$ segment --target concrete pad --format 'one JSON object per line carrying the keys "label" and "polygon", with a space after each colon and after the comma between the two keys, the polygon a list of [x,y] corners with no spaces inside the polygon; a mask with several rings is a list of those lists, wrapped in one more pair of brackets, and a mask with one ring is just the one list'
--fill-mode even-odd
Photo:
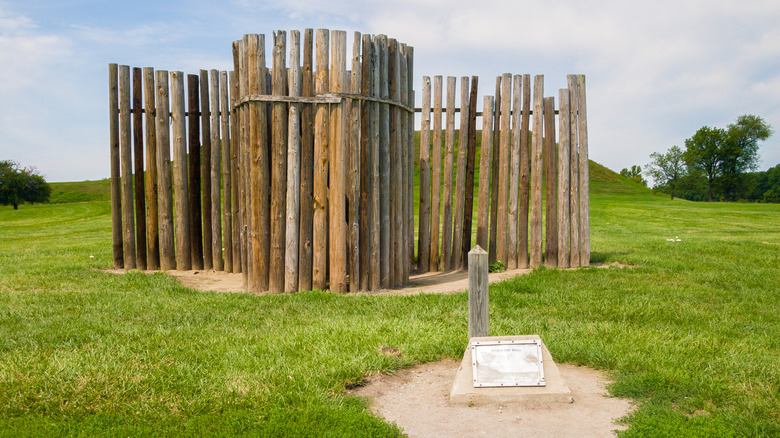
{"label": "concrete pad", "polygon": [[[482,387],[474,388],[473,383],[473,376],[472,357],[470,345],[466,349],[464,356],[451,389],[450,398],[451,403],[475,404],[498,403],[506,404],[513,403],[570,403],[574,402],[570,389],[561,375],[546,346],[542,343],[543,368],[546,386],[538,387]],[[524,335],[520,336],[482,337],[471,339],[479,341],[541,340],[538,335]]]}

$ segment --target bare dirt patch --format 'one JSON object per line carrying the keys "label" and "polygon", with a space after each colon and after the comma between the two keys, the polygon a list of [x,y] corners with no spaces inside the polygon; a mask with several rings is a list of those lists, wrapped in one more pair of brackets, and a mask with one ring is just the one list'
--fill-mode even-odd
{"label": "bare dirt patch", "polygon": [[634,407],[629,401],[608,396],[605,387],[609,382],[604,373],[588,368],[558,363],[558,368],[571,390],[574,399],[574,403],[524,404],[482,404],[471,406],[449,403],[449,393],[460,362],[448,359],[398,371],[393,375],[378,375],[370,377],[363,386],[347,392],[370,400],[372,412],[390,422],[394,422],[411,437],[515,437],[519,436],[538,437],[613,437],[616,430],[624,430],[626,426],[614,424],[616,420],[628,414]]}

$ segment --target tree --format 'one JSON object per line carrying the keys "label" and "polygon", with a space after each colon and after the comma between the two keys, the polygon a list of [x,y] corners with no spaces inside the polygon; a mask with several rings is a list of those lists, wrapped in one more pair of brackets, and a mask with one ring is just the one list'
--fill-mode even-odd
{"label": "tree", "polygon": [[8,160],[0,161],[0,205],[13,205],[14,210],[18,210],[18,204],[26,202],[32,203],[37,202],[46,202],[49,200],[51,189],[42,176],[32,167],[24,168],[14,161]]}
{"label": "tree", "polygon": [[628,178],[642,185],[647,186],[647,182],[642,176],[642,171],[641,166],[633,165],[630,170],[626,168],[624,168],[620,171],[620,175]]}
{"label": "tree", "polygon": [[727,127],[725,138],[719,152],[719,164],[720,182],[724,191],[724,201],[731,201],[731,195],[739,185],[742,174],[757,168],[759,159],[758,154],[758,142],[765,140],[773,134],[771,126],[760,117],[752,115],[741,115],[736,122]]}
{"label": "tree", "polygon": [[650,155],[652,160],[650,164],[646,166],[647,172],[655,181],[657,186],[665,186],[671,191],[671,199],[674,199],[675,194],[675,190],[679,181],[685,174],[685,166],[683,158],[683,152],[676,144],[663,154],[655,152]]}
{"label": "tree", "polygon": [[720,162],[721,150],[726,139],[727,132],[723,129],[704,126],[697,131],[691,138],[685,140],[686,151],[682,154],[688,168],[692,171],[700,171],[707,177],[708,197],[709,202],[713,200],[713,185],[716,180],[721,174]]}

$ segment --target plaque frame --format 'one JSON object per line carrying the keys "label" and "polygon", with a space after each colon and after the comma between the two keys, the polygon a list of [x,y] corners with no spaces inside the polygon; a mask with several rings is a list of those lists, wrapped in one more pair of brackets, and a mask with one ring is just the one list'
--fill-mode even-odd
{"label": "plaque frame", "polygon": [[[544,374],[544,363],[542,351],[542,343],[540,339],[526,339],[522,340],[507,340],[471,341],[470,346],[472,359],[473,379],[474,388],[487,387],[541,387],[546,386]],[[516,364],[517,368],[506,373],[509,377],[502,379],[495,379],[496,372],[479,363],[480,353],[476,350],[484,348],[491,348],[495,350],[498,347],[516,347],[506,352],[510,353],[531,355],[535,356],[536,361],[527,361],[523,364],[517,363],[509,363],[510,367]],[[525,365],[526,369],[520,370],[520,365]],[[531,365],[531,370],[527,369],[527,365]],[[510,375],[515,370],[515,376]],[[506,362],[500,365],[505,366]],[[498,356],[500,353],[492,355]]]}

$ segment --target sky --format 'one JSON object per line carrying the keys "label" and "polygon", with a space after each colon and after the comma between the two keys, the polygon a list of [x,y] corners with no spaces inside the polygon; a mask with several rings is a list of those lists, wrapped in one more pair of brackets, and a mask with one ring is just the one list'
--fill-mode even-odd
{"label": "sky", "polygon": [[[558,97],[558,89],[566,87],[566,74],[586,74],[590,158],[616,171],[636,164],[646,166],[650,154],[680,146],[702,126],[726,127],[744,113],[762,116],[776,131],[780,127],[780,4],[777,0],[658,0],[654,2],[617,0],[563,0],[553,1],[495,0],[470,1],[458,0],[316,0],[130,1],[60,0],[38,1],[0,0],[0,160],[10,159],[37,168],[49,182],[103,179],[110,176],[108,63],[196,73],[200,69],[232,69],[231,43],[247,33],[271,34],[275,30],[323,28],[363,33],[386,34],[414,47],[414,82],[419,91],[422,76],[479,76],[480,96],[494,93],[495,77],[503,73],[545,75],[545,95]],[[780,164],[780,133],[761,143],[759,171]]]}

